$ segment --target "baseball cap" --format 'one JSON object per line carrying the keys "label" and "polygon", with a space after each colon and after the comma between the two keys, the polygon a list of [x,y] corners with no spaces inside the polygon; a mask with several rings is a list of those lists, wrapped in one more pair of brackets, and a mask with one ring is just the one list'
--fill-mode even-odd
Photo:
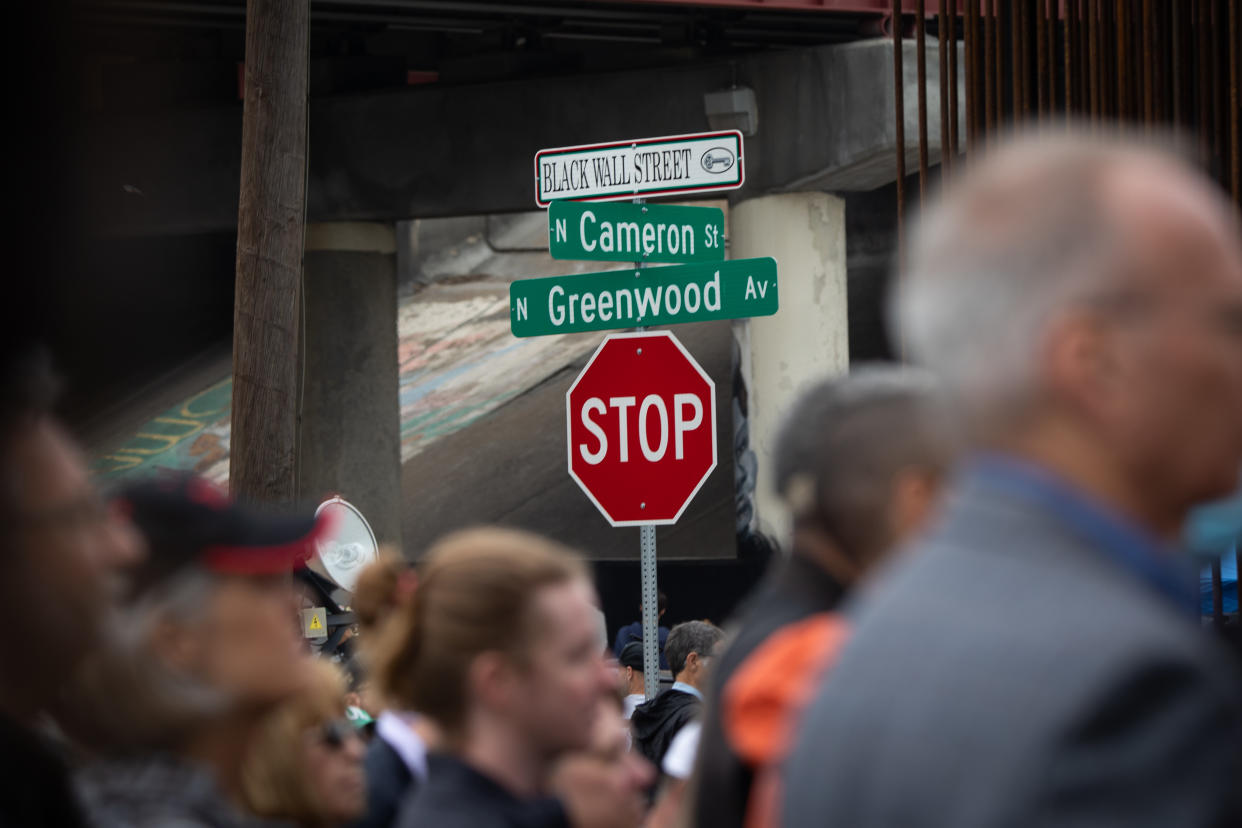
{"label": "baseball cap", "polygon": [[137,593],[193,565],[217,574],[258,576],[289,572],[312,555],[316,542],[327,534],[331,517],[326,513],[318,518],[311,512],[285,513],[263,511],[237,503],[210,481],[192,474],[170,473],[148,478],[120,489],[114,496],[115,505],[129,516],[148,542],[148,555],[131,573],[132,586]]}
{"label": "baseball cap", "polygon": [[622,650],[619,658],[619,662],[622,667],[629,667],[637,671],[642,672],[644,668],[643,642],[640,640],[627,643]]}

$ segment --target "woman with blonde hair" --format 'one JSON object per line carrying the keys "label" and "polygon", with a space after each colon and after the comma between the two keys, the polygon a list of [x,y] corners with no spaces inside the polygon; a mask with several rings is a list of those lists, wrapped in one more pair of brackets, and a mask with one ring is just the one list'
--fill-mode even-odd
{"label": "woman with blonde hair", "polygon": [[615,673],[604,660],[599,642],[594,590],[585,565],[569,549],[530,533],[492,528],[463,531],[443,539],[431,549],[422,563],[415,595],[388,630],[376,664],[376,678],[382,692],[395,703],[431,717],[442,730],[442,752],[430,756],[428,780],[405,804],[397,825],[448,828],[526,827],[600,824],[601,813],[613,824],[636,824],[641,814],[641,798],[621,777],[597,778],[594,789],[567,796],[564,804],[550,795],[549,777],[557,761],[590,746],[602,700],[615,689]]}
{"label": "woman with blonde hair", "polygon": [[275,710],[263,724],[242,766],[243,797],[248,808],[259,817],[289,821],[304,828],[328,828],[349,822],[363,814],[366,802],[366,783],[362,763],[364,744],[345,715],[346,680],[340,669],[330,662],[316,659],[312,671],[312,678],[304,690]]}

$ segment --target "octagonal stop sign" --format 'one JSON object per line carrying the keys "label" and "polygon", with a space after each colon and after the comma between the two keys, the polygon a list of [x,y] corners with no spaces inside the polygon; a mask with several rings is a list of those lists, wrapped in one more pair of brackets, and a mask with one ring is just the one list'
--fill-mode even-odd
{"label": "octagonal stop sign", "polygon": [[717,463],[714,383],[670,331],[612,334],[601,344],[566,394],[569,472],[613,526],[675,523]]}

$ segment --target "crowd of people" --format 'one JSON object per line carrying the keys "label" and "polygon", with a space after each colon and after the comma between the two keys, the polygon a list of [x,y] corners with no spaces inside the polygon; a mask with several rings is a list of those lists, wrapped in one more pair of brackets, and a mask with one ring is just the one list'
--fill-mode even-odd
{"label": "crowd of people", "polygon": [[330,520],[241,504],[195,476],[163,474],[101,496],[87,472],[82,453],[53,413],[55,390],[48,359],[39,348],[6,348],[0,398],[0,500],[5,536],[0,601],[16,624],[13,657],[0,684],[0,825],[110,828],[300,826],[663,828],[667,826],[1172,826],[1190,828],[1242,825],[1242,666],[1224,637],[1201,624],[1193,566],[1179,551],[1189,513],[1242,488],[1242,221],[1215,186],[1172,153],[1116,135],[1103,141],[1069,131],[1011,139],[965,171],[918,220],[892,295],[894,327],[914,366],[870,366],[813,384],[789,410],[767,472],[794,520],[787,551],[722,627],[696,619],[658,630],[664,681],[644,674],[642,624],[622,627],[610,646],[586,559],[552,539],[496,526],[462,530],[415,554],[416,567],[394,553],[363,572],[353,597],[360,646],[346,665],[312,655],[302,634],[294,569],[306,562]]}

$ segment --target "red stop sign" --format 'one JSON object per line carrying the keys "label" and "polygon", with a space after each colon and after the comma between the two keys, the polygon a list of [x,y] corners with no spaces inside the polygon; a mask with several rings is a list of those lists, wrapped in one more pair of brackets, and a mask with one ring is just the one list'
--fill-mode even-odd
{"label": "red stop sign", "polygon": [[569,473],[613,526],[675,523],[717,463],[714,383],[676,338],[668,331],[612,334],[604,340],[566,394]]}

